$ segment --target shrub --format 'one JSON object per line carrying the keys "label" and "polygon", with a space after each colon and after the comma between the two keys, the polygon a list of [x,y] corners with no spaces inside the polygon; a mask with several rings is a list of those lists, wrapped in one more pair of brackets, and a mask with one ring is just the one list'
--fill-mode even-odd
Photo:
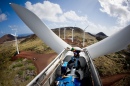
{"label": "shrub", "polygon": [[20,67],[24,65],[20,63],[18,64],[13,65],[12,69],[13,68]]}
{"label": "shrub", "polygon": [[26,75],[25,80],[29,80],[29,76],[27,76]]}
{"label": "shrub", "polygon": [[21,71],[18,71],[19,76],[20,75],[24,74],[23,73],[22,69]]}
{"label": "shrub", "polygon": [[26,68],[29,70],[35,70],[35,67],[34,66],[30,66]]}

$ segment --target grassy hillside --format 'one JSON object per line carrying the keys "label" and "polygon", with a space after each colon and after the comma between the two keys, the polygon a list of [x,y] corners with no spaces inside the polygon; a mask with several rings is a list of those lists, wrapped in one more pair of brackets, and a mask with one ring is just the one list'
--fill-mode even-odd
{"label": "grassy hillside", "polygon": [[[15,41],[12,41],[8,42],[3,43],[5,44],[0,44],[0,71],[1,69],[0,74],[0,86],[24,86],[32,80],[36,75],[36,69],[34,65],[31,61],[32,60],[23,59],[19,59],[14,61],[13,62],[11,58],[15,55],[16,51],[15,45]],[[33,40],[33,37],[30,37],[30,38],[19,40],[19,50],[22,51],[34,51],[38,53],[44,53],[55,52],[49,48],[51,47],[46,46],[40,39],[36,37]]]}
{"label": "grassy hillside", "polygon": [[[20,59],[13,61],[11,61],[11,58],[15,55],[16,51],[15,45],[15,41],[11,41],[9,42],[5,42],[4,44],[0,44],[0,80],[0,86],[24,86],[30,82],[36,75],[36,69],[32,62],[30,60],[24,59]],[[129,72],[129,70],[130,69],[126,68],[126,64],[129,63],[130,60],[125,60],[127,59],[123,57],[125,56],[129,56],[122,51],[122,52],[115,53],[107,55],[97,58],[93,60],[99,73],[101,77],[106,76],[116,74]],[[22,39],[18,41],[19,45],[19,50],[22,51],[35,51],[35,52],[44,54],[45,53],[49,53],[54,52],[51,48],[42,42],[39,38],[34,35],[31,36],[31,37],[24,39]],[[79,33],[79,31],[75,31],[74,34],[74,41],[75,41],[77,46],[82,47],[82,32]],[[85,40],[85,46],[88,46],[94,43],[98,42],[99,41],[95,38],[87,34],[86,33]],[[71,36],[71,30],[67,30],[66,33],[68,34],[66,34],[68,38]],[[62,34],[61,37],[63,40],[63,30],[60,31],[62,31],[61,34]],[[126,80],[130,79],[128,77],[124,79]],[[72,45],[74,46],[71,42],[70,45]],[[119,82],[122,83],[122,81]],[[126,53],[128,54],[128,52]]]}

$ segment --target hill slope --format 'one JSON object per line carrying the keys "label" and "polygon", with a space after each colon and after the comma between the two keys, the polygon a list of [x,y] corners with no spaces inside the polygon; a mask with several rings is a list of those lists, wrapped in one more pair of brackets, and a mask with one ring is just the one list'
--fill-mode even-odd
{"label": "hill slope", "polygon": [[[16,52],[14,41],[10,42],[5,42],[2,44],[0,44],[1,49],[0,50],[0,68],[1,72],[0,73],[0,86],[8,86],[6,85],[13,86],[17,86],[19,85],[24,86],[28,83],[35,77],[37,73],[35,72],[37,71],[34,65],[32,60],[23,59],[19,59],[14,61],[10,61],[13,60],[12,58]],[[130,64],[130,60],[127,58],[125,58],[129,56],[130,47],[128,50],[115,53],[97,58],[93,60],[95,64],[100,76],[102,77],[109,76],[115,74],[125,73],[129,72],[129,67],[127,67],[127,64]],[[54,51],[50,49],[51,48],[43,43],[36,35],[34,35],[22,40],[18,40],[19,46],[20,51],[32,51],[39,54],[45,54],[54,53]],[[81,34],[83,33],[81,29],[75,29],[74,36],[74,42],[73,44],[69,37],[71,36],[71,30],[69,26],[68,29],[66,29],[66,37],[65,41],[71,45],[73,46],[77,46],[82,47],[82,43],[83,37]],[[86,33],[85,36],[85,46],[88,46],[94,43],[98,42],[98,40],[96,40],[96,38]],[[129,78],[127,76],[123,83],[122,81],[117,82],[117,85],[119,82],[121,86],[122,85],[129,82]],[[63,37],[64,39],[63,33],[64,29],[61,29],[61,37],[64,41]],[[58,34],[58,30],[59,29],[55,29],[54,33]],[[55,32],[56,30],[57,32]],[[129,52],[126,52],[127,51]],[[8,77],[9,76],[11,77]]]}
{"label": "hill slope", "polygon": [[0,44],[1,44],[7,41],[11,41],[14,40],[14,36],[10,34],[9,34],[2,36],[0,39]]}

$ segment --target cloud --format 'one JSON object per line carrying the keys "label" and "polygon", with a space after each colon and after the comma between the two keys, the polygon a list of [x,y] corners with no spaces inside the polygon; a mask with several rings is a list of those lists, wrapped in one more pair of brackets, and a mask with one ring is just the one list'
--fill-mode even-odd
{"label": "cloud", "polygon": [[130,7],[129,9],[130,6],[128,1],[126,0],[99,0],[99,2],[102,8],[100,8],[100,11],[106,13],[112,17],[116,17],[117,19],[117,23],[121,25],[122,26],[129,24],[127,23],[130,22]]}
{"label": "cloud", "polygon": [[52,3],[48,1],[45,1],[42,3],[31,4],[31,2],[27,1],[25,4],[27,9],[31,10],[33,12],[41,19],[45,19],[49,21],[57,22],[59,20],[63,19],[64,21],[64,18],[60,17],[57,16],[63,13],[59,5],[57,4]]}
{"label": "cloud", "polygon": [[36,14],[40,19],[44,19],[52,22],[68,22],[70,20],[74,21],[77,20],[77,21],[80,20],[81,21],[85,19],[86,17],[79,16],[73,11],[71,11],[63,12],[61,8],[60,9],[60,5],[53,3],[52,3],[48,1],[44,1],[43,3],[39,3],[33,4],[31,2],[27,1],[25,4],[26,8],[30,10]]}
{"label": "cloud", "polygon": [[12,30],[18,31],[17,30],[18,26],[16,25],[8,25],[8,27]]}
{"label": "cloud", "polygon": [[[117,31],[121,30],[123,27],[120,26],[110,26],[110,27],[106,27],[106,26],[100,24],[95,24],[95,23],[93,23],[92,21],[88,20],[83,22],[76,22],[76,24],[78,24],[78,27],[82,28],[82,29],[85,29],[86,32],[89,32],[93,34],[96,34],[100,32],[102,32],[105,33],[107,36],[109,36],[117,32]],[[77,26],[77,25],[76,25]],[[88,27],[87,26],[88,26]],[[87,27],[87,28],[86,27]],[[85,28],[86,28],[86,29]]]}
{"label": "cloud", "polygon": [[77,21],[84,21],[88,18],[87,17],[79,16],[74,12],[76,11],[70,11],[65,13],[64,14],[64,15],[67,19]]}
{"label": "cloud", "polygon": [[[93,23],[93,22],[88,20],[87,17],[88,16],[79,16],[76,12],[72,10],[64,12],[61,8],[60,5],[53,3],[49,1],[43,1],[43,3],[38,3],[32,4],[31,2],[27,1],[25,4],[26,8],[30,10],[36,14],[39,18],[43,20],[43,19],[48,21],[52,23],[50,24],[49,22],[48,24],[51,28],[58,27],[71,26],[75,24],[76,24],[76,26],[81,28],[84,29],[86,29],[84,28],[88,25],[90,26],[85,30],[88,32],[94,33],[103,32],[109,36],[119,30],[120,27],[113,26],[111,27],[106,27],[102,25],[98,24],[98,25]],[[122,19],[126,19],[125,17],[129,15],[126,13],[130,11],[124,10],[123,7],[121,10],[121,6],[115,7],[118,5],[115,5],[109,2],[110,1],[103,0],[99,0],[100,3],[102,8],[100,8],[100,11],[106,13],[111,16],[113,17],[117,17],[118,23],[121,23],[125,21]],[[121,12],[126,12],[124,13],[119,13]],[[118,1],[118,3],[122,3],[120,2]]]}
{"label": "cloud", "polygon": [[18,28],[18,26],[16,25],[8,25],[9,28]]}
{"label": "cloud", "polygon": [[0,22],[7,20],[7,15],[3,13],[1,14],[0,15]]}

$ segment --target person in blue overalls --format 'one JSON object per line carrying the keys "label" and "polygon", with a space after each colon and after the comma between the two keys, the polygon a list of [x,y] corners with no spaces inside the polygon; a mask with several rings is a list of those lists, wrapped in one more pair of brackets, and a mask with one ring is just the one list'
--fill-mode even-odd
{"label": "person in blue overalls", "polygon": [[77,50],[73,48],[69,49],[68,47],[67,50],[69,50],[73,52],[74,54],[73,58],[72,56],[71,59],[68,63],[68,66],[71,70],[71,67],[73,67],[77,69],[81,68],[80,67],[80,63],[79,58],[80,57],[79,53],[84,50]]}

